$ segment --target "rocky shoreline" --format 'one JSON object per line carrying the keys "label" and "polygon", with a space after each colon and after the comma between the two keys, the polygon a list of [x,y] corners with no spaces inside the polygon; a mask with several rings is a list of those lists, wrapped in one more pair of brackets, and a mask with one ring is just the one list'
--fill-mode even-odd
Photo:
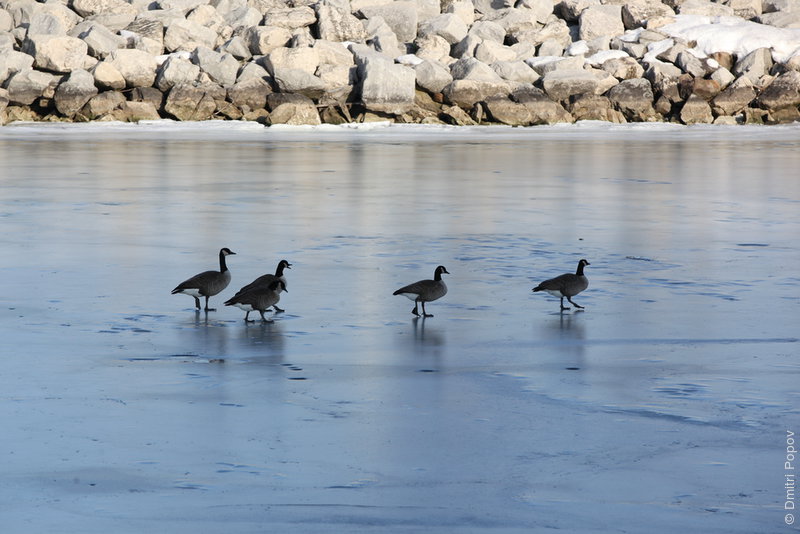
{"label": "rocky shoreline", "polygon": [[[665,0],[401,0],[46,0],[0,0],[0,125],[16,121],[40,121],[241,120],[300,125],[376,121],[431,124],[504,124],[518,126],[593,120],[624,122],[665,121],[685,123],[782,123],[800,120],[800,0]],[[722,40],[716,30],[762,36],[752,44],[704,51],[700,41],[706,37]]]}

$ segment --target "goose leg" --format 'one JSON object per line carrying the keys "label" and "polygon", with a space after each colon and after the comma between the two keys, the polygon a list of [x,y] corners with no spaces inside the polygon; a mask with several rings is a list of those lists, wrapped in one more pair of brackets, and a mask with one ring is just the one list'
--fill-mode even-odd
{"label": "goose leg", "polygon": [[433,317],[433,315],[431,314],[427,314],[425,308],[425,304],[423,301],[422,303],[423,317]]}
{"label": "goose leg", "polygon": [[415,301],[415,307],[413,308],[411,313],[416,316],[419,317],[420,315],[418,311],[418,303],[419,302]]}
{"label": "goose leg", "polygon": [[192,295],[195,301],[196,307],[199,311],[201,308],[199,298],[193,295]]}
{"label": "goose leg", "polygon": [[206,312],[211,311],[216,311],[216,308],[209,308],[208,305],[209,300],[209,296],[205,296],[205,310]]}
{"label": "goose leg", "polygon": [[285,310],[280,308],[276,305],[273,305],[273,310],[274,308],[275,313],[281,313],[285,311]]}
{"label": "goose leg", "polygon": [[573,301],[572,300],[570,297],[567,297],[567,300],[577,308],[582,309],[585,307],[579,305]]}
{"label": "goose leg", "polygon": [[246,314],[244,321],[247,323],[248,322],[254,322],[253,320],[249,320],[249,315],[250,311],[247,311]]}
{"label": "goose leg", "polygon": [[[562,296],[561,299],[561,304],[560,304],[562,312],[564,310],[568,310],[571,308],[563,306],[563,302],[564,296]],[[567,297],[568,299],[569,301],[569,297]],[[570,301],[571,303],[571,300]]]}
{"label": "goose leg", "polygon": [[274,321],[266,318],[263,310],[259,310],[262,320],[262,322],[266,323],[270,323]]}

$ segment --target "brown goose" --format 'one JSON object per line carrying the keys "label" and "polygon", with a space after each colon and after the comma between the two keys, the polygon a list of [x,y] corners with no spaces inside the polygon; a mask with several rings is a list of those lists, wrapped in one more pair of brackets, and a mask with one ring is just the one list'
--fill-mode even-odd
{"label": "brown goose", "polygon": [[423,317],[433,317],[432,313],[427,315],[424,303],[434,301],[444,296],[447,292],[447,287],[442,278],[442,274],[450,274],[445,267],[440,265],[436,268],[433,280],[421,280],[403,287],[394,292],[393,295],[402,295],[415,302],[415,306],[411,313],[417,316],[420,316],[417,306],[421,302]]}
{"label": "brown goose", "polygon": [[236,295],[224,303],[227,306],[235,306],[246,311],[245,322],[255,322],[248,319],[250,311],[259,311],[263,322],[273,322],[265,318],[264,314],[267,309],[275,306],[280,299],[280,291],[286,291],[286,286],[284,282],[280,280],[274,280],[268,285],[257,286],[247,291],[241,292]]}
{"label": "brown goose", "polygon": [[561,299],[561,310],[566,310],[571,308],[563,306],[563,299],[565,298],[577,308],[583,309],[583,307],[574,302],[571,298],[588,288],[588,280],[584,273],[584,267],[590,265],[587,260],[581,259],[578,264],[576,273],[566,273],[545,281],[541,283],[531,291],[535,292],[544,291]]}
{"label": "brown goose", "polygon": [[[287,282],[284,273],[284,269],[291,269],[291,265],[287,260],[283,259],[279,263],[274,274],[266,274],[259,277],[252,282],[243,287],[237,292],[235,296],[243,293],[260,286],[268,286],[274,281],[279,280],[283,282],[285,288]],[[279,313],[285,311],[273,304],[273,306],[275,312]]]}
{"label": "brown goose", "polygon": [[205,311],[215,311],[215,308],[208,308],[209,297],[218,294],[228,286],[231,280],[231,274],[227,267],[225,259],[228,255],[236,254],[226,247],[221,249],[219,253],[219,257],[220,271],[211,270],[200,273],[184,281],[171,291],[172,294],[181,293],[191,295],[195,300],[196,308],[200,310],[200,304],[199,297],[205,297]]}

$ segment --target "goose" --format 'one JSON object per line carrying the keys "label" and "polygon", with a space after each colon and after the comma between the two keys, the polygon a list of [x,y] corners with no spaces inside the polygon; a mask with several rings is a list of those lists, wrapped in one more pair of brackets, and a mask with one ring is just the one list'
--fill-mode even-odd
{"label": "goose", "polygon": [[[282,281],[285,288],[287,283],[284,273],[284,269],[291,269],[292,264],[283,258],[278,264],[274,274],[266,274],[259,277],[249,284],[239,289],[235,296],[260,286],[269,286],[273,281],[278,280]],[[276,313],[280,313],[286,311],[274,305],[273,306]]]}
{"label": "goose", "polygon": [[574,302],[571,298],[588,288],[588,280],[584,273],[584,267],[591,264],[586,260],[582,258],[578,264],[576,273],[566,273],[545,281],[541,283],[531,291],[535,292],[544,291],[561,299],[561,310],[566,310],[571,308],[563,306],[563,299],[566,297],[568,301],[577,308],[583,309],[583,307]]}
{"label": "goose", "polygon": [[220,250],[219,255],[220,271],[211,270],[200,273],[186,280],[173,289],[171,293],[174,294],[181,293],[191,295],[195,300],[196,308],[200,310],[200,304],[199,297],[205,297],[205,312],[217,310],[208,306],[209,297],[216,295],[226,288],[229,284],[231,280],[231,275],[227,267],[225,260],[226,256],[236,254],[226,247]]}
{"label": "goose", "polygon": [[450,274],[445,267],[440,265],[436,268],[433,280],[421,280],[403,287],[394,292],[393,295],[402,295],[415,302],[415,306],[411,313],[417,316],[420,315],[417,307],[420,302],[422,305],[423,317],[433,317],[432,313],[427,315],[424,303],[434,301],[446,295],[447,291],[447,287],[445,283],[442,279],[442,274]]}
{"label": "goose", "polygon": [[224,303],[227,306],[235,306],[246,311],[245,322],[255,322],[248,319],[250,311],[259,311],[263,322],[273,322],[265,318],[264,314],[267,309],[275,306],[280,299],[280,291],[287,291],[285,283],[280,280],[274,280],[268,285],[257,286],[247,291],[237,293],[236,295]]}

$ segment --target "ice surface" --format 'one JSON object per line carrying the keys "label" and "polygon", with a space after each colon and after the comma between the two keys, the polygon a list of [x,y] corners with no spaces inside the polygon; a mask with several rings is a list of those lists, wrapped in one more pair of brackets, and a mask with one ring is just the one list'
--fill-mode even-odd
{"label": "ice surface", "polygon": [[[798,307],[800,126],[742,127],[616,126],[598,123],[542,128],[344,127],[267,129],[244,123],[162,123],[142,125],[16,125],[0,129],[0,212],[3,246],[0,337],[3,341],[0,519],[4,534],[40,532],[538,532],[664,532],[742,533],[783,531],[785,431],[798,425]],[[242,311],[221,306],[240,286],[273,269],[283,257],[293,264],[275,323],[244,325]],[[215,266],[223,245],[238,253],[228,258],[234,282],[212,301],[218,312],[196,313],[191,298],[169,292],[186,277]],[[575,298],[587,311],[559,313],[557,299],[530,291],[541,280],[574,269],[580,257],[589,259],[589,289]],[[438,263],[448,267],[448,296],[427,306],[433,319],[412,319],[409,302],[390,293],[410,281],[430,277]]]}

